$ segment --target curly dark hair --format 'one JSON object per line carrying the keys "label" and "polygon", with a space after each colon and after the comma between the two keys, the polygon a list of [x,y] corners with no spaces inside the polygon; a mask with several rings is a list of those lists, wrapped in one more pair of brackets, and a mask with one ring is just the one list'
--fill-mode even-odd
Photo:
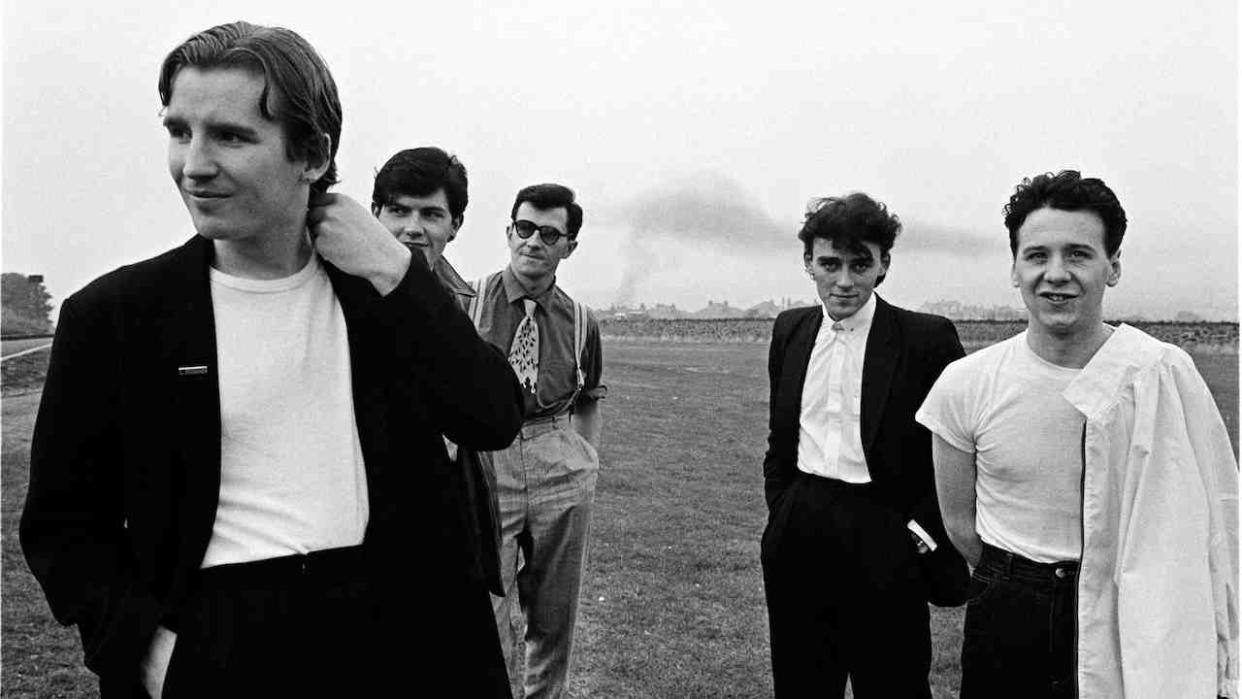
{"label": "curly dark hair", "polygon": [[[169,53],[162,64],[158,81],[159,96],[164,107],[169,106],[176,76],[182,68],[189,67],[205,70],[220,68],[240,68],[253,71],[263,77],[265,83],[258,105],[262,117],[279,122],[284,130],[287,157],[328,163],[326,171],[311,187],[312,192],[323,193],[338,181],[335,160],[340,141],[342,113],[336,86],[326,63],[303,37],[288,29],[256,25],[240,21],[213,27],[192,36]],[[329,136],[328,151],[324,151],[324,135]]]}
{"label": "curly dark hair", "polygon": [[468,182],[466,168],[456,157],[437,147],[422,147],[402,150],[391,157],[377,172],[373,186],[372,207],[378,209],[393,202],[399,196],[423,197],[433,194],[440,189],[444,190],[452,220],[460,222],[468,203]]}
{"label": "curly dark hair", "polygon": [[1008,229],[1011,252],[1015,257],[1018,244],[1018,231],[1029,215],[1038,209],[1051,208],[1066,211],[1090,211],[1098,215],[1103,223],[1105,236],[1104,244],[1106,253],[1111,257],[1120,248],[1127,226],[1126,214],[1114,192],[1099,178],[1083,178],[1078,170],[1062,170],[1055,174],[1048,172],[1024,180],[1019,184],[1003,209],[1005,227]]}
{"label": "curly dark hair", "polygon": [[[854,192],[841,197],[826,197],[812,199],[807,206],[805,221],[797,236],[804,246],[804,258],[810,259],[814,238],[822,238],[830,241],[834,247],[857,253],[865,250],[863,243],[875,243],[884,255],[888,254],[902,228],[902,224],[896,215],[890,213],[884,204],[861,192]],[[883,280],[883,275],[877,279],[877,283]]]}

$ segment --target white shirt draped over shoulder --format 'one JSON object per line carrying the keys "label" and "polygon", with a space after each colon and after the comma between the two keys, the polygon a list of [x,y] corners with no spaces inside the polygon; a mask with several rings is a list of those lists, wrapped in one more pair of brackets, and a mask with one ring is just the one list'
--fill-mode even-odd
{"label": "white shirt draped over shoulder", "polygon": [[1185,351],[1121,324],[1063,394],[1086,417],[1082,555],[1078,601],[1078,680],[1081,697],[1162,698],[1176,696],[1238,696],[1238,469],[1225,426],[1207,386]]}

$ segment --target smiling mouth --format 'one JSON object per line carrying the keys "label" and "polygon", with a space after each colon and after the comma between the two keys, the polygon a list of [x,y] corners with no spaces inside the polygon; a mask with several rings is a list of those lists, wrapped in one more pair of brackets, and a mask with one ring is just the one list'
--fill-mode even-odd
{"label": "smiling mouth", "polygon": [[1068,294],[1046,292],[1040,294],[1041,297],[1054,303],[1064,303],[1068,301],[1073,300],[1076,296]]}
{"label": "smiling mouth", "polygon": [[220,193],[189,190],[185,190],[185,193],[191,197],[197,199],[219,199],[226,198],[228,195]]}

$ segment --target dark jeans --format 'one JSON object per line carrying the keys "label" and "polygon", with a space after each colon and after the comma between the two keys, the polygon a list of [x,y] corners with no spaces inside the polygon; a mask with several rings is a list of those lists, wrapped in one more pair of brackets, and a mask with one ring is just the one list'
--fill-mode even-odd
{"label": "dark jeans", "polygon": [[972,596],[965,611],[961,699],[989,699],[996,697],[1043,699],[1071,699],[1077,696],[1076,677],[1076,591],[1078,571],[1078,562],[1038,563],[984,543],[981,559],[972,576]]}

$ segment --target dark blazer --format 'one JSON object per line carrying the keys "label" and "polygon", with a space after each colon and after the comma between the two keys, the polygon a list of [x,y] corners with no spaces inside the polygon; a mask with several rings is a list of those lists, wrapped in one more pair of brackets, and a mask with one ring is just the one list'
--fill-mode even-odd
{"label": "dark blazer", "polygon": [[[115,673],[132,676],[157,624],[174,614],[201,562],[212,532],[220,483],[220,416],[215,332],[208,274],[212,243],[196,236],[182,247],[100,277],[63,303],[32,443],[30,485],[20,529],[23,550],[58,622],[79,626],[87,666],[104,678]],[[407,608],[411,599],[423,600],[420,620],[451,619],[453,610],[437,609],[438,591],[480,584],[477,544],[469,536],[477,508],[468,500],[464,472],[447,458],[442,435],[478,449],[499,449],[511,442],[521,425],[522,394],[505,357],[478,337],[469,320],[437,282],[420,255],[413,255],[408,273],[395,290],[381,298],[367,281],[345,274],[325,263],[347,325],[356,419],[365,462],[370,515],[363,545],[367,575]],[[423,567],[411,576],[412,561]]]}
{"label": "dark blazer", "polygon": [[[907,521],[913,519],[938,543],[937,551],[921,556],[931,602],[942,606],[964,603],[969,575],[964,561],[948,539],[939,512],[934,483],[930,433],[913,416],[946,364],[965,355],[952,322],[942,317],[913,312],[890,305],[877,295],[875,311],[865,350],[861,395],[861,439],[871,480],[884,502]],[[797,473],[797,452],[803,385],[813,345],[823,319],[822,306],[785,310],[775,321],[769,357],[770,415],[768,448],[764,462],[765,498],[772,512]]]}

